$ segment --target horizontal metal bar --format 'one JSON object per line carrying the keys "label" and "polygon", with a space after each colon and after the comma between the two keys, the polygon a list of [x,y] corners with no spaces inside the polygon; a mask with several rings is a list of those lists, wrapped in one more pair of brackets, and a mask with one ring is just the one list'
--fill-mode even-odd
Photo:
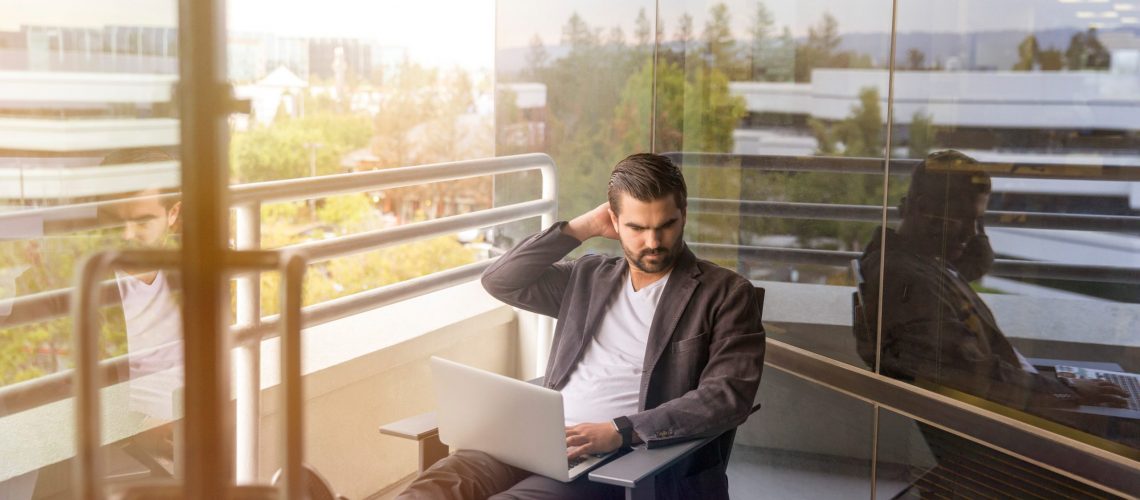
{"label": "horizontal metal bar", "polygon": [[1140,284],[1140,269],[1136,268],[1111,266],[1097,266],[996,259],[989,273],[996,276],[1094,282]]}
{"label": "horizontal metal bar", "polygon": [[[881,158],[857,158],[826,156],[800,156],[750,155],[719,153],[669,152],[664,154],[682,167],[717,167],[740,168],[748,170],[808,172],[826,172],[882,175],[884,171],[885,160]],[[977,169],[996,177],[1050,179],[1120,181],[1140,181],[1140,167],[1124,165],[1052,164],[1021,162],[978,162]],[[890,159],[890,175],[908,175],[920,161],[915,159]]]}
{"label": "horizontal metal bar", "polygon": [[[425,276],[343,297],[304,308],[303,313],[304,328],[311,327],[450,287],[477,278],[495,259],[474,263]],[[73,370],[69,369],[0,388],[0,418],[65,399],[73,396]],[[130,356],[144,356],[151,352],[155,352],[167,346],[156,346],[142,351],[123,355],[101,361],[99,367],[103,387],[127,381]],[[278,315],[268,316],[258,327],[233,329],[239,343],[258,338],[273,338],[279,336]]]}
{"label": "horizontal metal bar", "polygon": [[[68,369],[6,386],[0,387],[0,418],[41,406],[66,399],[74,395],[74,369]],[[105,385],[111,385],[128,380],[129,355],[122,355],[101,361],[98,368],[100,372],[99,380]],[[146,351],[156,351],[166,346],[159,346]]]}
{"label": "horizontal metal bar", "polygon": [[[845,221],[855,221],[881,223],[882,210],[880,206],[863,205],[764,201],[688,198],[688,213],[701,213],[797,219]],[[1002,211],[990,211],[985,214],[986,227],[999,227],[1121,232],[1140,231],[1140,216],[1115,216]],[[890,206],[887,210],[888,222],[898,222],[900,218],[898,209]]]}
{"label": "horizontal metal bar", "polygon": [[166,193],[127,197],[117,199],[73,204],[8,211],[0,213],[0,225],[16,221],[30,219],[37,219],[43,222],[43,233],[48,234],[67,233],[106,227],[114,227],[115,224],[100,220],[100,215],[129,204],[150,200],[162,201],[179,198],[180,194],[176,193]]}
{"label": "horizontal metal bar", "polygon": [[533,169],[544,170],[544,175],[554,176],[554,162],[548,155],[540,153],[520,155],[386,169],[380,170],[266,182],[234,186],[230,194],[231,204],[238,205],[253,202],[268,202],[317,198],[348,193],[356,193],[489,175],[509,173]]}
{"label": "horizontal metal bar", "polygon": [[[703,258],[733,260],[738,258],[750,263],[764,264],[773,262],[821,265],[839,267],[847,267],[851,260],[861,256],[859,252],[736,245],[694,242],[687,245]],[[1113,283],[1140,284],[1140,269],[1128,267],[1082,265],[1000,259],[996,259],[989,273],[996,276]]]}
{"label": "horizontal metal bar", "polygon": [[746,246],[714,243],[688,242],[687,245],[699,256],[706,259],[719,259],[732,260],[740,258],[752,263],[763,263],[776,262],[802,264],[810,264],[841,267],[847,267],[852,259],[857,258],[862,254],[858,252],[755,246]]}
{"label": "horizontal metal bar", "polygon": [[[380,287],[302,308],[303,327],[308,328],[423,295],[469,281],[478,277],[495,259],[491,259],[470,264],[393,284]],[[270,315],[262,318],[261,324],[233,329],[238,343],[277,337],[279,331],[276,327],[279,321],[279,315]]]}
{"label": "horizontal metal bar", "polygon": [[769,338],[765,360],[766,365],[904,415],[944,429],[960,436],[1040,465],[1066,476],[1100,488],[1106,488],[1124,496],[1140,496],[1140,463],[1089,444],[944,395],[893,379]]}
{"label": "horizontal metal bar", "polygon": [[[542,170],[545,177],[554,178],[554,161],[545,153],[530,154],[360,172],[255,183],[230,186],[230,208],[256,202],[274,202],[318,198],[340,194],[374,191],[421,184],[524,171],[535,169]],[[43,221],[45,234],[61,234],[107,227],[114,227],[114,223],[100,220],[100,215],[119,206],[151,199],[162,200],[180,197],[180,193],[166,193],[52,207],[46,207],[0,213],[0,224],[33,218]]]}
{"label": "horizontal metal bar", "polygon": [[[6,299],[10,304],[11,314],[0,321],[0,328],[7,328],[46,320],[67,315],[70,311],[73,288],[53,290]],[[277,268],[278,254],[271,250],[244,250],[226,252],[227,267],[235,273],[240,273],[255,270],[272,270]],[[103,307],[115,305],[121,300],[115,278],[100,283],[98,306]],[[127,262],[128,258],[124,257],[121,264],[127,265],[160,268],[173,268],[178,266],[171,257],[164,257],[161,262]]]}
{"label": "horizontal metal bar", "polygon": [[286,246],[281,250],[299,251],[304,252],[312,263],[430,237],[450,234],[472,228],[476,228],[511,222],[541,215],[555,207],[555,200],[533,200],[525,202],[458,215],[414,223],[329,239]]}

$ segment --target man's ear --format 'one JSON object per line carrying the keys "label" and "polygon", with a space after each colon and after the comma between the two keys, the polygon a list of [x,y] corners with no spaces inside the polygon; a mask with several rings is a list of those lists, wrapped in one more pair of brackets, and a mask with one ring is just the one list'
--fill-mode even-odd
{"label": "man's ear", "polygon": [[607,211],[609,215],[612,226],[615,232],[619,232],[620,233],[619,229],[618,216],[613,209],[611,204],[611,206],[607,206]]}
{"label": "man's ear", "polygon": [[181,201],[176,201],[167,212],[167,228],[176,228],[180,220]]}

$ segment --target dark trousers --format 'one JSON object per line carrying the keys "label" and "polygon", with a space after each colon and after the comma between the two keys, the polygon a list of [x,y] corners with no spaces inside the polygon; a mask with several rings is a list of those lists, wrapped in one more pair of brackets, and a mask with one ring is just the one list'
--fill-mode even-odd
{"label": "dark trousers", "polygon": [[624,499],[624,489],[615,486],[590,482],[586,473],[569,483],[546,478],[503,463],[482,452],[467,450],[461,450],[436,463],[418,477],[396,499],[402,500],[451,499],[457,500],[508,499]]}

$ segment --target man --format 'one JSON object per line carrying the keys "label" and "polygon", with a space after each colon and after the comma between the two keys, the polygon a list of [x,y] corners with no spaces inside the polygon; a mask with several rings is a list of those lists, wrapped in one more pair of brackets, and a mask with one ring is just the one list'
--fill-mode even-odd
{"label": "man", "polygon": [[[484,272],[482,283],[489,293],[510,305],[559,319],[543,384],[563,393],[567,421],[566,440],[569,457],[608,452],[642,442],[654,447],[698,437],[721,436],[657,478],[657,493],[682,498],[727,498],[726,462],[734,434],[730,432],[750,415],[761,374],[765,343],[758,304],[751,284],[741,276],[695,257],[682,240],[686,217],[686,186],[679,168],[664,156],[637,153],[619,162],[609,177],[608,202],[568,222],[560,222],[520,243]],[[588,481],[585,476],[566,484],[505,465],[480,452],[462,450],[430,467],[400,498],[622,498],[622,490]],[[561,260],[584,241],[597,237],[620,240],[625,257],[589,255],[573,261]]]}
{"label": "man", "polygon": [[[149,420],[168,421],[176,418],[173,400],[177,390],[183,386],[183,369],[181,310],[177,297],[178,285],[172,274],[164,270],[124,268],[115,271],[124,316],[129,357],[130,391],[129,409],[142,414]],[[176,249],[180,232],[180,217],[181,203],[171,190],[148,188],[128,195],[110,206],[111,217],[119,225],[124,249]],[[119,150],[104,159],[103,164],[112,165],[176,161],[172,156],[156,149]]]}
{"label": "man", "polygon": [[1023,410],[1076,406],[1080,404],[1125,405],[1124,393],[1118,386],[1102,381],[1061,379],[1051,374],[1039,373],[1014,347],[999,329],[991,310],[969,284],[986,273],[993,262],[993,253],[981,223],[990,193],[990,181],[974,159],[954,150],[933,153],[915,169],[906,195],[900,206],[902,221],[897,230],[886,229],[885,262],[880,228],[859,260],[866,285],[863,294],[868,334],[857,334],[860,354],[873,367],[880,263],[885,266],[883,295],[881,373],[906,380],[922,380],[945,386]]}

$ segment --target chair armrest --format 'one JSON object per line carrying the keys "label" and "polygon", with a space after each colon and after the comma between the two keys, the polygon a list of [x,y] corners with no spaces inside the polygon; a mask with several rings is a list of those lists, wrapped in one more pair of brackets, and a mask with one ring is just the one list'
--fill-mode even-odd
{"label": "chair armrest", "polygon": [[418,467],[420,474],[436,462],[449,455],[449,448],[439,440],[437,417],[435,411],[418,415],[380,426],[379,430],[381,434],[407,439],[416,440],[418,447]]}
{"label": "chair armrest", "polygon": [[589,479],[594,482],[609,484],[626,488],[634,488],[643,480],[651,477],[710,442],[718,436],[692,440],[660,448],[648,449],[643,446],[637,447],[633,451],[594,470],[589,473]]}
{"label": "chair armrest", "polygon": [[435,412],[429,412],[386,424],[378,427],[381,434],[415,440],[421,440],[433,436],[438,435],[438,420]]}

